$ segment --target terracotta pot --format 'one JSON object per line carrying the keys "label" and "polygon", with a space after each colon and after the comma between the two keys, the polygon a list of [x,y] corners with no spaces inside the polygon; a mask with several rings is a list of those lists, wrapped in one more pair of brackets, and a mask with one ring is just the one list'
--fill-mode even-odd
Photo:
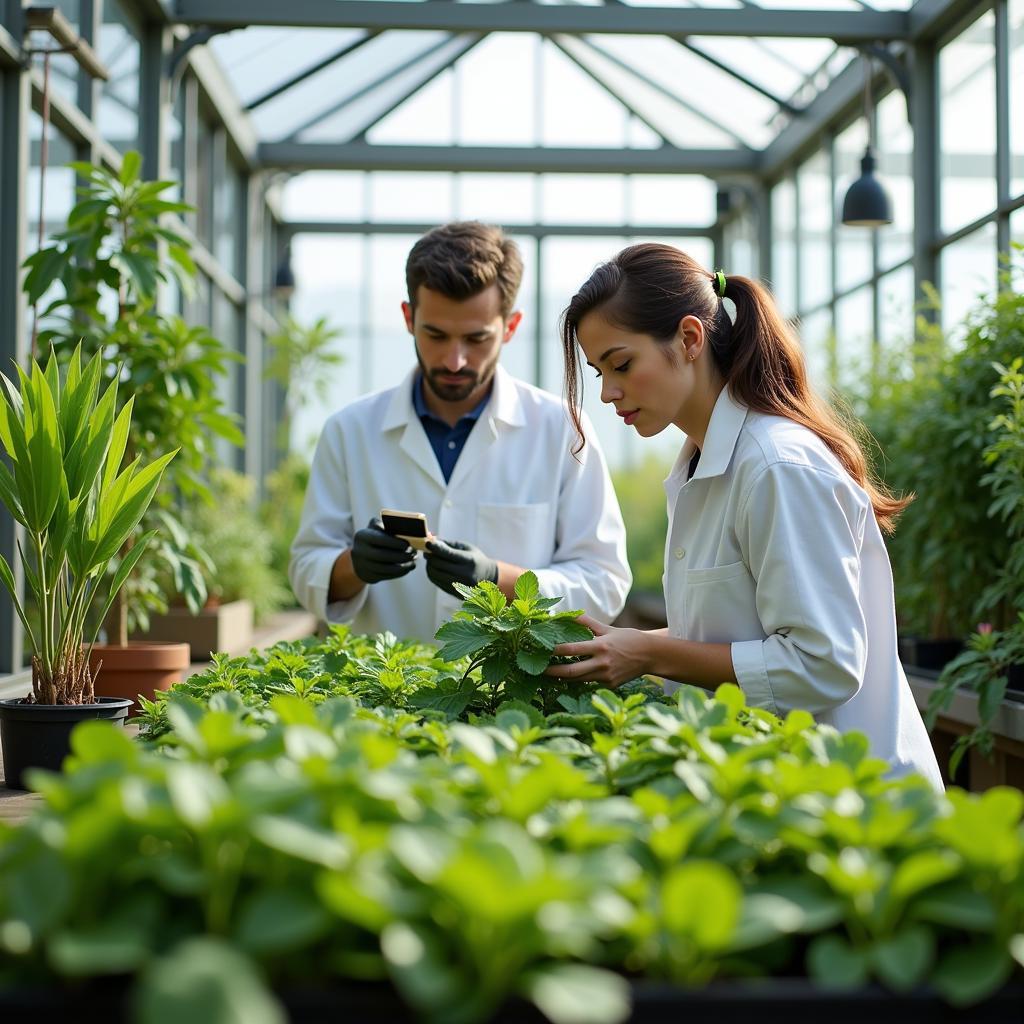
{"label": "terracotta pot", "polygon": [[126,646],[97,644],[93,646],[90,661],[90,668],[93,674],[95,695],[100,696],[121,697],[136,700],[140,695],[152,701],[157,690],[166,690],[183,679],[190,664],[190,646],[186,643],[172,643],[132,641]]}

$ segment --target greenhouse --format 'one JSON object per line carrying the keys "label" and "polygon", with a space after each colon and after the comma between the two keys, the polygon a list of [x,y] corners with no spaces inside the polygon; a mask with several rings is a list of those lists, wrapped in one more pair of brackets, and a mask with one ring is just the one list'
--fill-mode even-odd
{"label": "greenhouse", "polygon": [[821,1019],[1019,1024],[1024,1018],[1024,0],[49,0],[0,0],[0,1021],[276,1024],[328,1021],[597,1024]]}

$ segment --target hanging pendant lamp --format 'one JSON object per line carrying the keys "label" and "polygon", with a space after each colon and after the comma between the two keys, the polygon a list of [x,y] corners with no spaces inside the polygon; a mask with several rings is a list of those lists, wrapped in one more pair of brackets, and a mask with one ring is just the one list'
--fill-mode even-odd
{"label": "hanging pendant lamp", "polygon": [[869,139],[861,164],[861,176],[847,189],[842,208],[842,223],[849,226],[876,227],[891,224],[893,220],[892,200],[887,191],[875,174],[876,161],[874,146],[874,113],[871,100],[871,58],[865,58],[866,71],[865,82],[865,115],[868,127]]}

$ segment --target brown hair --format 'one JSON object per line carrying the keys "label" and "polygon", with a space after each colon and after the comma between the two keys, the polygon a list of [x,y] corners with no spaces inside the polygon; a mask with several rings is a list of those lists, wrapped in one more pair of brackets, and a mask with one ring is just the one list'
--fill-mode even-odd
{"label": "brown hair", "polygon": [[501,228],[474,221],[450,223],[433,229],[417,241],[407,257],[406,274],[409,303],[415,308],[417,292],[421,285],[454,300],[469,299],[496,283],[500,292],[502,317],[507,320],[511,313],[521,281],[523,270],[521,255],[515,242],[505,236]]}
{"label": "brown hair", "polygon": [[731,322],[718,293],[715,277],[686,254],[668,245],[650,243],[631,246],[597,268],[574,296],[562,316],[561,330],[566,370],[566,398],[579,438],[578,453],[585,443],[581,423],[582,381],[577,332],[584,315],[598,309],[609,322],[628,331],[647,335],[664,344],[675,337],[680,321],[689,314],[701,320],[714,364],[737,399],[755,411],[785,417],[804,426],[817,435],[871,499],[877,521],[884,532],[893,532],[896,518],[914,496],[899,498],[871,477],[858,436],[867,433],[853,418],[842,417],[815,393],[809,383],[801,346],[767,289],[748,277],[728,276],[725,294],[735,305],[735,320]]}

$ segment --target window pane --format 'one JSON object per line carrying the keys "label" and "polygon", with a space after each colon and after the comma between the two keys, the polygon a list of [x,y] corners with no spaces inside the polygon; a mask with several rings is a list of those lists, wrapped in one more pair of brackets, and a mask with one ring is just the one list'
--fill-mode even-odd
{"label": "window pane", "polygon": [[1010,230],[1011,240],[1024,245],[1024,208],[1019,208],[1010,214]]}
{"label": "window pane", "polygon": [[543,222],[549,223],[590,224],[622,224],[625,220],[625,200],[622,176],[604,175],[578,175],[546,174],[541,177],[541,217]]}
{"label": "window pane", "polygon": [[837,226],[837,256],[836,274],[838,290],[843,291],[867,280],[873,273],[873,231],[869,228],[841,225],[842,206],[847,189],[861,175],[861,163],[868,140],[868,132],[863,118],[859,118],[836,138],[835,147],[837,190],[834,209]]}
{"label": "window pane", "polygon": [[836,344],[837,386],[843,391],[862,391],[864,378],[870,370],[873,344],[873,312],[872,289],[865,286],[836,303]]}
{"label": "window pane", "polygon": [[995,289],[997,264],[996,245],[996,229],[994,224],[987,224],[982,228],[943,249],[941,255],[942,297],[943,304],[942,321],[944,329],[955,339],[962,334],[961,322],[968,310],[976,304],[980,296],[989,294]]}
{"label": "window pane", "polygon": [[290,220],[336,220],[360,222],[366,219],[364,178],[363,172],[321,172],[305,172],[290,179],[284,186],[282,204],[285,217]]}
{"label": "window pane", "polygon": [[110,73],[110,79],[102,84],[98,116],[98,124],[102,136],[119,150],[125,152],[138,146],[138,113],[140,94],[139,81],[140,47],[134,26],[122,9],[119,0],[105,0],[99,44],[99,55]]}
{"label": "window pane", "polygon": [[800,324],[799,332],[812,385],[819,394],[826,395],[831,387],[831,362],[834,351],[831,310],[824,309],[803,318]]}
{"label": "window pane", "polygon": [[748,209],[727,224],[725,231],[726,273],[755,277],[758,273],[758,247],[756,222]]}
{"label": "window pane", "polygon": [[535,208],[537,185],[537,177],[529,174],[508,174],[464,173],[456,176],[456,216],[461,219],[477,219],[502,223],[532,223],[536,218]]}
{"label": "window pane", "polygon": [[1024,0],[1010,0],[1009,5],[1010,47],[1010,137],[1012,160],[1011,183],[1011,195],[1015,197],[1024,191]]}
{"label": "window pane", "polygon": [[877,110],[877,132],[879,171],[882,181],[892,200],[894,222],[879,230],[880,266],[884,269],[902,261],[912,255],[913,243],[914,194],[912,170],[913,134],[907,119],[907,104],[903,92],[895,89],[879,102]]}
{"label": "window pane", "polygon": [[634,224],[652,224],[706,226],[715,221],[715,183],[706,178],[690,175],[628,175],[626,179],[628,221]]}
{"label": "window pane", "polygon": [[214,254],[223,267],[238,279],[240,275],[241,263],[241,231],[244,213],[242,204],[243,186],[242,175],[228,159],[227,164],[215,185],[214,213],[216,222],[214,240]]}
{"label": "window pane", "polygon": [[831,228],[833,221],[831,176],[827,153],[819,152],[798,169],[798,190],[800,205],[800,309],[810,309],[831,298]]}
{"label": "window pane", "polygon": [[772,215],[772,244],[773,280],[770,285],[781,310],[788,316],[794,315],[796,310],[796,248],[795,244],[796,224],[795,190],[792,180],[784,179],[775,186],[771,195]]}
{"label": "window pane", "polygon": [[885,276],[880,280],[880,343],[887,349],[905,346],[912,340],[914,327],[914,273],[912,267],[907,266]]}
{"label": "window pane", "polygon": [[994,15],[990,10],[941,51],[939,56],[941,167],[941,222],[943,231],[951,232],[989,212],[996,207],[995,45],[994,34]]}

